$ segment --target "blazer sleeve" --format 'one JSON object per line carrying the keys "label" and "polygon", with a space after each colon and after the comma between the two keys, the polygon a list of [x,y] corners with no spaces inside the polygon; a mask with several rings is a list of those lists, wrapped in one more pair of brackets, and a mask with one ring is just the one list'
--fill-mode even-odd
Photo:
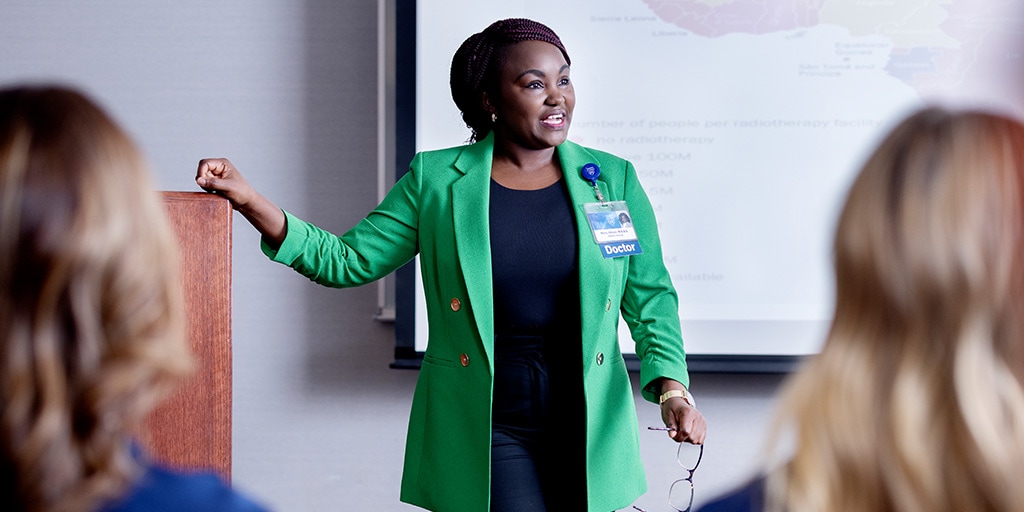
{"label": "blazer sleeve", "polygon": [[656,401],[659,392],[652,384],[654,380],[664,377],[673,379],[688,387],[689,381],[680,324],[677,293],[665,264],[654,210],[640,183],[633,165],[629,163],[626,170],[624,196],[634,220],[634,224],[643,253],[630,257],[621,305],[621,312],[636,344],[636,353],[641,362],[640,377],[642,395],[649,401]]}
{"label": "blazer sleeve", "polygon": [[418,252],[418,202],[420,187],[419,173],[415,165],[399,180],[381,203],[354,227],[339,237],[286,212],[287,234],[280,247],[275,251],[265,243],[260,243],[264,254],[274,261],[287,265],[318,284],[334,287],[348,287],[362,285],[384,277],[411,259]]}

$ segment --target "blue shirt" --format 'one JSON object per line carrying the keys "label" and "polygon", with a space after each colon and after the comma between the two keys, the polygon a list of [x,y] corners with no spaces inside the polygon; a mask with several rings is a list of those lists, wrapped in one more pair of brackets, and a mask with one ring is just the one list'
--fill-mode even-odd
{"label": "blue shirt", "polygon": [[749,482],[743,486],[733,491],[699,507],[696,512],[761,512],[764,507],[764,478],[760,477]]}
{"label": "blue shirt", "polygon": [[137,481],[123,498],[101,508],[99,512],[177,512],[181,511],[200,512],[264,512],[268,510],[230,488],[215,474],[211,472],[184,473],[170,470],[158,466],[148,465],[145,474]]}

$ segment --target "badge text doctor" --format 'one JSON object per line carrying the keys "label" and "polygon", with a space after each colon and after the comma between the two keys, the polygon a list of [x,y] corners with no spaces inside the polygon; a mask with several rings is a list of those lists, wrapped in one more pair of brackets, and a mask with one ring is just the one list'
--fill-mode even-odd
{"label": "badge text doctor", "polygon": [[597,180],[600,175],[600,169],[595,163],[587,163],[582,167],[580,172],[582,177],[591,183],[594,189],[596,198],[599,202],[583,204],[584,210],[595,240],[605,258],[623,257],[642,253],[631,216],[625,201],[606,201],[597,184]]}

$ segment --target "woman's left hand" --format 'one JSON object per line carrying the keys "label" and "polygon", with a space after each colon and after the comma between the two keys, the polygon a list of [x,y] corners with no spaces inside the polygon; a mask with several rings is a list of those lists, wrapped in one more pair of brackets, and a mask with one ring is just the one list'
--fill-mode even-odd
{"label": "woman's left hand", "polygon": [[671,429],[676,430],[669,430],[670,437],[678,442],[688,442],[694,444],[703,444],[706,436],[707,426],[705,418],[696,407],[687,403],[681,398],[671,398],[661,405],[661,411],[664,424]]}
{"label": "woman's left hand", "polygon": [[703,444],[706,436],[707,428],[706,420],[700,411],[696,408],[691,396],[678,382],[666,379],[662,383],[662,392],[679,389],[682,396],[674,396],[665,400],[660,406],[662,419],[666,427],[670,428],[668,432],[670,437],[677,442],[686,442],[694,444]]}

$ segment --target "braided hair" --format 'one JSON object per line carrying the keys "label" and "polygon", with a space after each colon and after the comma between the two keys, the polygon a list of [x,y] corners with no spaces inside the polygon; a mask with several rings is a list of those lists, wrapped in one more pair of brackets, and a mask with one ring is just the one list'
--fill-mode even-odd
{"label": "braided hair", "polygon": [[506,49],[513,44],[525,41],[540,41],[555,45],[561,52],[567,64],[571,62],[564,46],[558,36],[548,27],[538,22],[522,18],[510,18],[494,22],[481,32],[475,34],[466,39],[455,53],[452,62],[450,80],[452,97],[461,113],[463,120],[471,131],[469,142],[477,141],[487,136],[492,128],[491,114],[482,106],[481,97],[484,92],[495,92],[497,83],[497,76],[505,59]]}

